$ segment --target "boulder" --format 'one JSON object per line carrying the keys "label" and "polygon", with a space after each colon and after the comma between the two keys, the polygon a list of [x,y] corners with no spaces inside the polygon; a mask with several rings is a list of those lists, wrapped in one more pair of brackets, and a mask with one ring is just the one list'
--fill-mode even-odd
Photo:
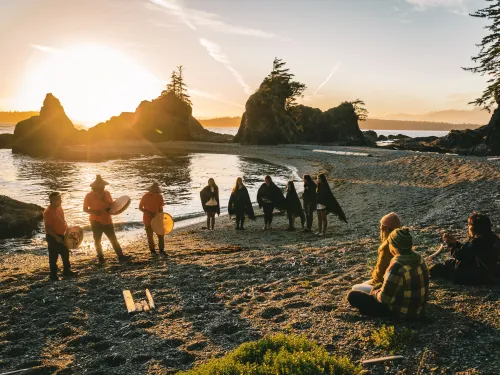
{"label": "boulder", "polygon": [[39,156],[43,157],[55,155],[61,147],[70,146],[83,143],[83,139],[77,135],[80,133],[75,128],[70,120],[65,113],[64,109],[58,99],[49,93],[46,96],[39,115],[17,123],[14,132],[14,136],[12,149],[13,153],[19,153],[34,156]]}
{"label": "boulder", "polygon": [[382,135],[378,135],[377,141],[387,141],[388,139],[386,136]]}
{"label": "boulder", "polygon": [[199,121],[195,118],[191,116],[189,123],[189,128],[192,141],[211,142],[215,142],[219,143],[230,142],[232,141],[234,137],[228,134],[223,134],[212,132],[204,128]]}
{"label": "boulder", "polygon": [[366,140],[367,139],[369,143],[374,143],[378,140],[378,136],[376,132],[372,130],[367,130],[369,131],[364,131],[363,134]]}
{"label": "boulder", "polygon": [[87,143],[92,143],[103,140],[117,140],[136,139],[137,135],[133,128],[135,122],[136,114],[133,112],[124,112],[119,115],[111,117],[108,121],[100,123],[88,129],[85,135]]}
{"label": "boulder", "polygon": [[10,238],[31,236],[34,232],[40,228],[40,223],[43,219],[43,213],[44,209],[38,205],[25,203],[12,199],[6,196],[0,195],[0,238]]}
{"label": "boulder", "polygon": [[486,143],[490,150],[489,152],[491,155],[500,156],[500,106],[494,112],[487,127]]}
{"label": "boulder", "polygon": [[406,139],[410,139],[411,137],[406,135],[400,134],[396,134],[398,135],[390,135],[388,136],[388,140],[397,140]]}
{"label": "boulder", "polygon": [[477,146],[482,143],[485,143],[487,132],[487,126],[484,126],[477,129],[471,130],[472,129],[460,130],[451,130],[446,136],[439,138],[438,145],[441,147],[452,150],[468,150],[473,148]]}
{"label": "boulder", "polygon": [[0,149],[11,149],[13,145],[14,137],[14,135],[12,134],[0,134]]}

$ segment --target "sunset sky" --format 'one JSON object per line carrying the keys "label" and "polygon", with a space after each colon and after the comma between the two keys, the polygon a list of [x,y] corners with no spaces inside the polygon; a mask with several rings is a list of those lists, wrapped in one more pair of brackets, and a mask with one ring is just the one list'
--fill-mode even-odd
{"label": "sunset sky", "polygon": [[485,0],[186,0],[0,0],[0,110],[38,110],[46,93],[51,92],[60,99],[68,114],[75,123],[91,125],[124,111],[134,111],[140,101],[158,96],[176,65],[183,64],[193,103],[194,115],[200,117],[237,116],[242,114],[246,100],[270,71],[274,56],[283,58],[297,78],[308,86],[302,103],[327,110],[345,100],[364,99],[372,118],[398,112],[417,113],[446,109],[471,109],[466,103],[481,94],[486,79],[461,70],[462,66],[471,66],[470,57],[478,52],[476,45],[485,34],[484,21],[466,15],[485,6]]}

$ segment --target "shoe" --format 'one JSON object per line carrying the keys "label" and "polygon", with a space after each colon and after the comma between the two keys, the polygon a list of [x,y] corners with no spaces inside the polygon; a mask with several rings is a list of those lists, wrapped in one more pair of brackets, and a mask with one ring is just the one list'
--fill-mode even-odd
{"label": "shoe", "polygon": [[70,271],[72,270],[65,272],[63,272],[63,276],[66,278],[72,277],[76,277],[78,274],[78,272],[74,271]]}
{"label": "shoe", "polygon": [[295,228],[293,227],[289,227],[288,226],[287,231],[295,231]]}
{"label": "shoe", "polygon": [[244,227],[240,227],[240,230],[245,230],[245,228]]}
{"label": "shoe", "polygon": [[49,279],[51,281],[55,281],[53,282],[58,281],[60,280],[58,276],[50,276]]}
{"label": "shoe", "polygon": [[166,258],[167,256],[166,252],[164,250],[160,250],[159,255],[162,257]]}
{"label": "shoe", "polygon": [[265,226],[261,229],[266,230],[268,229],[267,226]]}
{"label": "shoe", "polygon": [[131,256],[129,255],[120,255],[118,258],[119,261],[121,262],[125,262],[130,260],[131,258]]}
{"label": "shoe", "polygon": [[306,228],[302,230],[304,231],[303,232],[309,233],[312,231],[310,229]]}
{"label": "shoe", "polygon": [[98,257],[98,263],[101,265],[105,263],[106,261],[104,257]]}
{"label": "shoe", "polygon": [[238,226],[234,229],[236,230],[240,230],[240,227]]}
{"label": "shoe", "polygon": [[325,233],[318,233],[318,236],[322,237],[323,235],[324,237]]}
{"label": "shoe", "polygon": [[153,257],[157,257],[158,255],[155,250],[150,250],[152,258]]}

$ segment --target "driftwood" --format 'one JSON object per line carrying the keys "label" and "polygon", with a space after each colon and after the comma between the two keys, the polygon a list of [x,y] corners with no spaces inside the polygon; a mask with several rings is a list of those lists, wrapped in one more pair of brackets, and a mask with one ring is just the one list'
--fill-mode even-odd
{"label": "driftwood", "polygon": [[391,356],[375,358],[367,360],[362,361],[360,362],[364,365],[368,365],[375,364],[383,362],[399,360],[405,359],[405,357],[404,356],[396,355],[395,356]]}
{"label": "driftwood", "polygon": [[150,289],[146,289],[146,296],[148,301],[149,307],[151,310],[155,309],[155,304],[152,295],[149,290]]}
{"label": "driftwood", "polygon": [[124,299],[128,313],[130,314],[138,312],[148,312],[155,309],[155,304],[151,292],[146,288],[146,295],[147,301],[141,301],[135,302],[130,291],[128,290],[123,290]]}
{"label": "driftwood", "polygon": [[445,247],[442,243],[440,247],[436,252],[435,252],[427,257],[426,260],[430,260],[432,259],[441,253],[445,248]]}
{"label": "driftwood", "polygon": [[130,314],[136,311],[136,307],[132,296],[130,291],[128,290],[124,290],[123,293],[124,298],[127,309],[129,314]]}
{"label": "driftwood", "polygon": [[34,369],[32,368],[26,368],[24,369],[16,370],[3,373],[0,374],[1,375],[7,375],[16,374],[27,371]]}

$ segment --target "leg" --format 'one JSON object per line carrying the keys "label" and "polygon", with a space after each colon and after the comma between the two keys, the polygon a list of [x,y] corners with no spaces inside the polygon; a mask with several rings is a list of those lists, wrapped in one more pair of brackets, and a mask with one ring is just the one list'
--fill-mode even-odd
{"label": "leg", "polygon": [[155,254],[155,246],[153,232],[152,228],[150,225],[146,225],[148,226],[145,226],[146,236],[147,234],[147,240],[150,252],[152,253],[150,254]]}
{"label": "leg", "polygon": [[292,213],[290,212],[287,213],[289,224],[288,230],[292,230],[294,227],[294,218]]}
{"label": "leg", "polygon": [[270,229],[272,224],[273,218],[274,205],[270,204],[269,211],[269,227]]}
{"label": "leg", "polygon": [[101,242],[103,233],[104,232],[103,225],[95,221],[91,221],[91,228],[92,228],[95,247],[99,260],[103,262],[104,258]]}
{"label": "leg", "polygon": [[305,208],[306,208],[307,222],[307,229],[310,231],[312,229],[313,219],[313,214],[314,214],[313,210],[313,206],[311,204],[307,204]]}
{"label": "leg", "polygon": [[432,278],[444,278],[449,280],[453,280],[454,279],[455,271],[455,263],[456,263],[454,259],[450,259],[442,263],[439,263],[434,265],[429,268],[429,273]]}
{"label": "leg", "polygon": [[372,295],[364,292],[358,291],[352,291],[348,293],[347,298],[350,305],[358,309],[363,314],[382,317],[391,315],[390,309],[386,305],[381,303]]}
{"label": "leg", "polygon": [[211,220],[211,229],[214,230],[215,220],[215,214],[216,214],[215,212],[211,212],[210,218]]}
{"label": "leg", "polygon": [[57,262],[58,258],[57,243],[55,239],[51,236],[47,234],[46,238],[48,245],[49,266],[50,272],[50,279],[54,281],[58,280],[57,272],[58,272]]}
{"label": "leg", "polygon": [[164,235],[157,235],[158,239],[158,243],[159,249],[160,254],[164,254],[165,253],[164,248]]}
{"label": "leg", "polygon": [[323,234],[326,234],[327,224],[328,226],[327,211],[325,210],[324,209],[322,213],[323,217]]}
{"label": "leg", "polygon": [[240,222],[240,229],[244,229],[245,215],[245,213],[243,212],[241,213]]}
{"label": "leg", "polygon": [[123,256],[123,253],[120,244],[119,244],[115,233],[113,224],[108,224],[104,226],[104,232],[108,238],[111,243],[114,250],[117,256],[119,257]]}
{"label": "leg", "polygon": [[301,222],[301,226],[303,229],[306,221],[304,212],[302,211],[300,216]]}
{"label": "leg", "polygon": [[322,210],[317,209],[319,210],[317,210],[318,222],[318,232],[321,233],[322,233]]}
{"label": "leg", "polygon": [[65,244],[58,244],[59,246],[59,253],[61,257],[63,264],[63,275],[68,276],[75,274],[71,271],[71,267],[69,257],[69,250],[63,245]]}
{"label": "leg", "polygon": [[207,212],[207,230],[211,229],[210,228],[210,223],[211,221],[210,214],[211,213]]}

